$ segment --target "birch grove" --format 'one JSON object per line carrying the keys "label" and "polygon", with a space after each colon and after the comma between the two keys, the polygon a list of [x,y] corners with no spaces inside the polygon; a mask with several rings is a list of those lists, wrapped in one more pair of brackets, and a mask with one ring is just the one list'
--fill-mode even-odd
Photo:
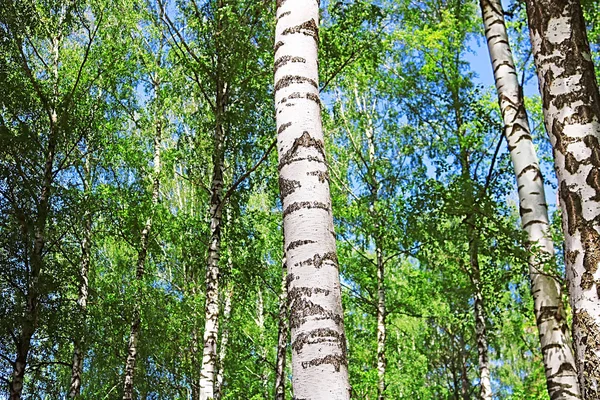
{"label": "birch grove", "polygon": [[221,0],[30,0],[0,6],[0,399],[179,399],[194,400],[277,399],[598,399],[598,256],[598,184],[600,9],[593,0],[417,0],[413,1]]}

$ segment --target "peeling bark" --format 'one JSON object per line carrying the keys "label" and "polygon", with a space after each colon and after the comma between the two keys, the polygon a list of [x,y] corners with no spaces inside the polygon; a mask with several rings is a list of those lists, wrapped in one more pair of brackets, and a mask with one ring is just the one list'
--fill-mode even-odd
{"label": "peeling bark", "polygon": [[526,0],[532,46],[542,97],[545,124],[553,147],[565,236],[565,259],[570,301],[573,312],[573,335],[578,377],[584,399],[600,398],[600,248],[600,98],[580,3],[576,0]]}
{"label": "peeling bark", "polygon": [[[297,399],[333,400],[348,399],[350,395],[340,286],[329,187],[329,182],[319,176],[326,176],[327,168],[324,151],[323,136],[319,103],[311,99],[319,97],[317,64],[319,1],[278,0],[275,45],[275,60],[293,58],[306,61],[281,63],[275,71],[275,96],[278,137],[280,182],[297,182],[291,190],[281,187],[281,196],[284,212],[284,238],[289,276],[289,293],[293,378],[292,385]],[[308,174],[314,171],[321,171],[324,175]],[[295,93],[302,93],[306,95],[289,98]]]}
{"label": "peeling bark", "polygon": [[546,373],[547,387],[551,399],[576,399],[581,397],[576,373],[575,362],[564,311],[562,304],[560,283],[546,273],[545,264],[549,263],[554,256],[554,247],[548,231],[549,223],[543,180],[534,146],[532,140],[521,88],[518,81],[505,24],[501,0],[480,0],[485,29],[504,125],[504,130],[511,156],[518,187],[521,216],[521,225],[528,235],[529,245],[532,251],[529,261],[529,271],[535,314]]}

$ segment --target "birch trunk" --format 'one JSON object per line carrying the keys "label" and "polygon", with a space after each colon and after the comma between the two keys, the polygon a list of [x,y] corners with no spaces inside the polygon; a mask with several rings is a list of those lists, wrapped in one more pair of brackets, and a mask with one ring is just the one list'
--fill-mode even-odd
{"label": "birch trunk", "polygon": [[543,180],[534,146],[532,140],[521,88],[518,81],[505,24],[501,0],[480,0],[485,29],[505,130],[505,134],[511,156],[518,187],[522,228],[526,231],[530,245],[535,247],[529,260],[529,272],[534,303],[534,311],[538,328],[546,374],[547,386],[551,399],[575,399],[581,397],[577,378],[574,356],[561,297],[561,285],[545,272],[544,265],[554,258],[554,247],[548,231],[549,223]]}
{"label": "birch trunk", "polygon": [[218,356],[218,370],[216,378],[215,395],[215,399],[217,400],[221,399],[223,395],[224,379],[224,363],[227,352],[227,348],[229,339],[229,323],[231,312],[231,305],[234,289],[233,284],[230,284],[225,294],[225,300],[223,308],[223,321]]}
{"label": "birch trunk", "polygon": [[[140,302],[141,300],[141,284],[144,276],[146,259],[147,259],[149,239],[153,220],[153,215],[159,200],[160,186],[161,159],[162,121],[160,114],[160,107],[159,105],[155,121],[153,172],[152,201],[152,208],[141,233],[140,245],[136,267],[136,280],[138,285],[134,307],[133,315],[128,344],[128,349],[125,369],[124,388],[123,400],[131,400],[133,397],[133,385],[136,361],[138,349],[137,347],[141,328]],[[158,77],[153,77],[153,84],[158,105],[159,99],[159,86]]]}
{"label": "birch trunk", "polygon": [[38,204],[38,213],[34,229],[34,243],[30,258],[30,263],[29,281],[27,286],[25,316],[17,342],[17,350],[12,379],[9,385],[10,400],[21,400],[28,355],[31,345],[31,340],[37,327],[39,308],[39,277],[43,268],[43,252],[46,241],[46,229],[53,178],[53,168],[56,151],[58,129],[57,124],[57,116],[55,111],[52,115],[51,129],[44,168],[43,182]]}
{"label": "birch trunk", "polygon": [[[83,239],[81,244],[82,254],[80,276],[79,294],[77,302],[80,312],[83,318],[83,322],[85,325],[87,312],[88,286],[88,275],[91,257],[92,215],[88,208],[83,216],[84,224]],[[68,395],[69,399],[78,397],[80,393],[84,356],[84,338],[75,336],[74,341],[73,359],[70,386]],[[85,160],[84,171],[84,192],[88,195],[91,185],[91,171],[89,157]]]}
{"label": "birch trunk", "polygon": [[289,293],[293,380],[292,384],[295,396],[300,399],[329,400],[349,399],[350,395],[341,295],[327,168],[324,149],[320,110],[317,60],[319,8],[319,0],[277,0],[277,22],[275,38],[275,96],[278,137],[280,195],[283,207],[284,243],[289,272]]}
{"label": "birch trunk", "polygon": [[565,239],[565,261],[571,307],[573,311],[573,334],[578,376],[583,399],[600,398],[600,248],[600,98],[580,3],[576,0],[526,0],[532,46],[542,96],[545,124],[554,150],[555,168],[557,173]]}
{"label": "birch trunk", "polygon": [[[376,150],[374,124],[367,111],[366,101],[360,106],[358,91],[354,90],[359,106],[366,115],[367,119],[367,124],[366,135],[368,147],[368,155],[369,163],[367,176],[368,176],[371,194],[369,211],[374,221],[373,231],[374,229],[373,239],[375,246],[377,273],[377,360],[378,382],[377,386],[378,400],[384,400],[386,387],[385,378],[387,363],[385,352],[386,334],[385,272],[385,265],[382,246],[381,229],[381,225],[377,209],[377,205],[379,201],[379,182],[376,170]],[[375,103],[372,108],[375,109]]]}
{"label": "birch trunk", "polygon": [[475,315],[476,338],[478,354],[478,360],[480,376],[480,400],[492,400],[492,395],[489,364],[489,359],[485,313],[480,271],[478,257],[478,246],[475,238],[472,237],[469,244],[469,254],[471,267],[472,279],[475,289],[474,303]]}
{"label": "birch trunk", "polygon": [[285,380],[286,382],[285,371],[287,350],[289,323],[288,319],[287,280],[287,266],[285,258],[282,262],[282,277],[281,292],[279,298],[278,332],[278,340],[275,383],[275,400],[285,400]]}
{"label": "birch trunk", "polygon": [[378,240],[376,246],[377,268],[377,290],[378,294],[377,311],[377,359],[378,381],[378,400],[384,400],[386,387],[385,378],[387,363],[385,352],[386,334],[386,306],[385,301],[384,264],[382,250]]}
{"label": "birch trunk", "polygon": [[210,230],[211,234],[205,283],[206,287],[205,320],[203,343],[203,350],[202,367],[200,377],[200,400],[208,400],[214,398],[215,375],[217,355],[217,345],[219,310],[219,266],[222,220],[222,205],[224,154],[223,143],[224,139],[223,122],[223,116],[225,109],[225,86],[217,71],[216,113],[216,122],[214,138],[213,167],[211,190],[210,217]]}
{"label": "birch trunk", "polygon": [[460,353],[460,366],[461,394],[463,400],[470,400],[470,382],[468,377],[467,362],[466,358],[468,357],[464,352],[466,347],[465,346],[464,339],[461,334],[460,339],[460,345],[459,349]]}
{"label": "birch trunk", "polygon": [[[59,131],[59,120],[56,106],[59,100],[59,90],[58,86],[59,80],[58,68],[59,64],[59,52],[62,35],[52,38],[52,45],[51,52],[53,61],[51,70],[53,81],[52,108],[47,109],[49,120],[49,131],[48,142],[46,150],[41,189],[37,207],[37,213],[34,225],[34,242],[29,261],[30,270],[28,276],[25,313],[24,317],[16,344],[17,352],[13,369],[12,380],[9,384],[9,392],[10,400],[21,400],[28,355],[32,338],[37,328],[38,320],[40,291],[39,284],[39,278],[44,265],[43,252],[46,242],[46,228],[50,206],[50,199],[54,178],[53,169]],[[63,8],[61,12],[59,26],[61,25],[65,17]],[[25,246],[29,245],[27,240]]]}

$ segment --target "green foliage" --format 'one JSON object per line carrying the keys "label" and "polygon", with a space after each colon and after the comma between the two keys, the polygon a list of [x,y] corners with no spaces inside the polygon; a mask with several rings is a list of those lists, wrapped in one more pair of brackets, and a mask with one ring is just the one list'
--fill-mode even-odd
{"label": "green foliage", "polygon": [[[11,382],[19,338],[31,315],[27,300],[34,289],[39,303],[25,377],[25,399],[65,399],[69,387],[74,345],[80,339],[85,357],[81,399],[121,398],[127,346],[134,309],[138,304],[142,320],[134,385],[136,398],[189,399],[195,392],[200,374],[204,317],[204,280],[210,233],[211,180],[217,146],[224,148],[224,212],[220,261],[221,315],[229,288],[233,294],[231,316],[220,318],[219,339],[230,334],[221,368],[224,379],[223,399],[261,399],[273,397],[283,248],[276,151],[267,154],[275,134],[272,85],[274,2],[243,0],[172,1],[78,0],[10,2],[0,9],[0,380]],[[518,226],[517,197],[494,88],[476,83],[467,57],[483,39],[477,2],[462,0],[430,0],[415,2],[347,0],[321,3],[320,78],[330,182],[343,295],[350,377],[355,399],[377,398],[377,349],[378,253],[385,268],[386,316],[386,399],[439,399],[476,398],[479,378],[473,301],[478,290],[484,299],[494,399],[548,399],[529,287],[524,237]],[[524,9],[519,1],[508,7],[507,19],[515,57],[526,81],[533,76]],[[542,160],[551,162],[550,146],[542,127],[539,97],[525,99]],[[88,308],[78,306],[87,217],[92,218]],[[159,205],[152,204],[154,134],[159,120],[162,128]],[[595,1],[583,1],[590,41],[597,61],[600,11]],[[150,216],[153,221],[143,279],[135,279],[141,234]],[[551,227],[559,257],[551,273],[563,277],[560,217],[555,216]],[[38,230],[45,235],[39,278],[33,273],[31,255]],[[51,167],[48,213],[40,207],[47,161]],[[470,265],[469,250],[476,243],[479,272]],[[223,144],[214,141],[216,123],[222,123],[225,133]],[[226,94],[222,111],[215,106],[219,86]],[[289,398],[291,367],[286,372]],[[48,159],[55,140],[54,159]]]}

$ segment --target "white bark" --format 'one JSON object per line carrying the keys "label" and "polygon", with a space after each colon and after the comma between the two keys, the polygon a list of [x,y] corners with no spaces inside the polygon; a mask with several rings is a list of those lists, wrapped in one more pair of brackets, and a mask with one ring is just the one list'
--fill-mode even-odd
{"label": "white bark", "polygon": [[526,232],[532,251],[529,261],[529,272],[534,303],[534,311],[537,323],[545,367],[548,391],[551,398],[570,399],[580,398],[580,392],[576,374],[575,361],[561,298],[561,288],[559,283],[547,273],[545,266],[554,256],[554,247],[548,231],[549,223],[543,180],[534,146],[532,140],[521,88],[518,81],[505,24],[501,0],[481,0],[481,5],[489,51],[493,69],[508,146],[510,152],[518,187],[521,219],[521,225]]}
{"label": "white bark", "polygon": [[555,166],[557,173],[565,239],[565,259],[570,301],[573,312],[573,335],[580,388],[584,399],[600,398],[600,271],[600,134],[600,96],[591,58],[581,6],[577,0],[552,1],[548,0],[526,0],[532,46],[542,96],[545,124],[554,150]]}
{"label": "white bark", "polygon": [[[220,341],[219,346],[217,365],[218,365],[218,370],[216,378],[215,395],[215,399],[217,400],[221,399],[223,395],[224,379],[224,363],[227,352],[227,348],[228,344],[230,331],[229,326],[229,321],[231,313],[231,306],[234,290],[233,284],[230,284],[225,294],[225,300],[223,308],[223,321]],[[230,262],[231,264],[231,257]]]}
{"label": "white bark", "polygon": [[200,400],[208,400],[214,398],[215,373],[216,369],[219,310],[218,294],[219,290],[219,266],[221,239],[222,217],[222,205],[224,154],[223,143],[224,139],[223,122],[223,117],[225,109],[225,86],[218,76],[217,83],[216,108],[215,112],[216,122],[214,138],[213,163],[213,171],[211,189],[210,222],[210,230],[211,234],[205,283],[206,287],[205,318],[203,341],[203,349],[202,368],[200,376]]}
{"label": "white bark", "polygon": [[295,396],[300,399],[331,400],[349,399],[350,395],[340,286],[327,167],[325,159],[319,97],[317,60],[319,4],[318,0],[277,0],[277,23],[275,39],[275,96],[278,137],[280,192],[283,206],[284,242],[289,274],[289,293],[292,354],[293,388]]}

